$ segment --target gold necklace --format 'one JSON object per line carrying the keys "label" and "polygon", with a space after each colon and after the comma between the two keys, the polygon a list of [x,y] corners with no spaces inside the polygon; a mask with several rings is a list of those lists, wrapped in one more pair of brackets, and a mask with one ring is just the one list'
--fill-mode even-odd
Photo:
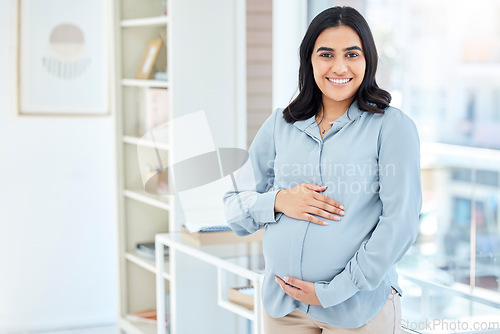
{"label": "gold necklace", "polygon": [[322,123],[323,117],[324,115],[322,110],[322,114],[321,119],[319,123],[319,125],[322,131],[322,134],[325,134],[326,130],[322,127]]}

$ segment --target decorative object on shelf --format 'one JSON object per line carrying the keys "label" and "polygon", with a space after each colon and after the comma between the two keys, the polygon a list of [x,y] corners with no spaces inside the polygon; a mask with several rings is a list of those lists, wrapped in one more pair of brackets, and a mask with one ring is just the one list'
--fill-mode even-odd
{"label": "decorative object on shelf", "polygon": [[149,41],[145,51],[140,65],[136,74],[136,79],[148,79],[150,78],[155,64],[158,58],[163,42],[161,38],[156,38]]}
{"label": "decorative object on shelf", "polygon": [[163,81],[168,81],[168,73],[166,72],[156,72],[154,76],[155,81],[156,80]]}
{"label": "decorative object on shelf", "polygon": [[[109,113],[108,100],[108,81],[107,46],[105,16],[105,2],[98,0],[92,0],[81,2],[54,0],[41,1],[31,0],[18,0],[17,65],[17,107],[19,115],[103,115]],[[47,8],[58,8],[47,12]]]}
{"label": "decorative object on shelf", "polygon": [[146,167],[146,173],[145,178],[148,180],[145,185],[145,189],[148,193],[156,195],[169,195],[168,180],[168,171],[159,167],[153,169],[150,167]]}
{"label": "decorative object on shelf", "polygon": [[255,290],[253,286],[245,286],[247,287],[230,288],[229,291],[229,301],[233,302],[234,303],[245,307],[251,310],[255,309],[254,308],[254,296]]}
{"label": "decorative object on shelf", "polygon": [[164,13],[166,16],[168,12],[167,10],[168,6],[167,5],[167,0],[161,0],[162,7],[164,8]]}

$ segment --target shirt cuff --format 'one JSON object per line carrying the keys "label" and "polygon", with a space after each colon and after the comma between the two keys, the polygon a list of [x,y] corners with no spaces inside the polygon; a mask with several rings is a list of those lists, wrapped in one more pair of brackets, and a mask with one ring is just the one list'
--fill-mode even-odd
{"label": "shirt cuff", "polygon": [[271,223],[276,223],[279,219],[283,213],[279,212],[275,214],[274,208],[276,196],[279,190],[279,189],[260,194],[258,195],[256,201],[249,211],[250,214],[254,220],[256,222],[260,224]]}
{"label": "shirt cuff", "polygon": [[323,281],[315,282],[315,291],[318,298],[321,304],[324,308],[330,307],[341,303],[349,298],[359,291],[357,287],[351,279],[349,273],[345,270],[334,277],[333,281],[327,282]]}

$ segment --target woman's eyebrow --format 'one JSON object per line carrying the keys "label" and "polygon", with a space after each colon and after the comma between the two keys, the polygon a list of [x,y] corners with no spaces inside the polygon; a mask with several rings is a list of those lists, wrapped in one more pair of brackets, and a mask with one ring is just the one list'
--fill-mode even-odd
{"label": "woman's eyebrow", "polygon": [[361,47],[357,46],[353,46],[343,49],[343,51],[347,51],[358,50],[362,52],[362,51]]}
{"label": "woman's eyebrow", "polygon": [[[362,52],[362,49],[358,46],[352,46],[344,49],[342,50],[345,51],[358,50]],[[318,48],[317,52],[323,51],[327,51],[334,52],[335,50],[331,48],[327,47],[321,47],[319,48]]]}

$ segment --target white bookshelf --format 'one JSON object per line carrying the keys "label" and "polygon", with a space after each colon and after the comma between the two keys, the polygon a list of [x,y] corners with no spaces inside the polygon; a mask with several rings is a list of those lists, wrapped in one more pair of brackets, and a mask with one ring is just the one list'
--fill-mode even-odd
{"label": "white bookshelf", "polygon": [[[170,38],[166,38],[150,79],[135,79],[135,73],[139,67],[148,42],[152,39],[170,36],[169,17],[165,13],[165,3],[160,0],[114,0],[113,28],[115,45],[113,63],[115,64],[114,107],[116,122],[117,167],[118,171],[117,192],[119,208],[117,228],[119,276],[119,328],[122,333],[144,334],[157,333],[157,326],[138,323],[127,319],[127,315],[139,311],[156,308],[155,262],[136,255],[135,250],[137,243],[154,241],[155,233],[172,231],[174,213],[171,196],[158,196],[145,191],[140,173],[137,148],[152,149],[157,148],[167,152],[167,161],[171,154],[167,143],[155,143],[146,141],[140,138],[146,130],[143,123],[144,115],[144,99],[146,90],[150,88],[160,88],[165,90],[165,94],[169,94],[170,82],[153,79],[155,71],[168,72],[170,63],[167,56],[171,47]],[[165,282],[164,289],[168,294],[170,275],[168,269],[161,275]],[[166,107],[169,113],[168,118],[172,118],[171,105]],[[165,258],[166,268],[170,268],[168,258]]]}
{"label": "white bookshelf", "polygon": [[[154,195],[145,191],[140,171],[137,149],[154,151],[159,148],[166,156],[166,165],[174,160],[175,139],[171,135],[165,142],[157,143],[142,139],[144,132],[143,104],[146,90],[153,88],[164,89],[168,97],[168,119],[173,119],[204,109],[216,147],[245,147],[240,143],[241,134],[246,125],[245,80],[245,42],[245,2],[189,0],[113,0],[114,8],[113,27],[115,43],[112,62],[114,65],[113,106],[115,125],[118,213],[118,221],[116,225],[118,250],[119,327],[121,332],[138,334],[155,333],[161,329],[156,326],[137,324],[128,320],[127,315],[141,310],[156,309],[156,300],[166,300],[168,293],[175,309],[168,311],[167,319],[175,319],[177,326],[166,333],[207,333],[234,334],[238,316],[226,311],[217,305],[217,296],[213,295],[217,283],[211,274],[211,269],[202,263],[187,258],[175,251],[171,251],[164,263],[165,270],[157,276],[154,262],[135,255],[136,243],[155,241],[155,235],[161,233],[179,233],[183,220],[182,208],[176,199],[177,195]],[[165,49],[161,51],[155,70],[168,73],[168,81],[154,80],[154,74],[147,80],[134,78],[148,43],[152,39],[160,37],[160,31],[165,42]],[[192,312],[199,314],[198,321],[192,321]],[[156,279],[163,283],[161,290],[156,288]],[[195,283],[197,292],[190,292]],[[208,277],[200,282],[199,277]]]}

